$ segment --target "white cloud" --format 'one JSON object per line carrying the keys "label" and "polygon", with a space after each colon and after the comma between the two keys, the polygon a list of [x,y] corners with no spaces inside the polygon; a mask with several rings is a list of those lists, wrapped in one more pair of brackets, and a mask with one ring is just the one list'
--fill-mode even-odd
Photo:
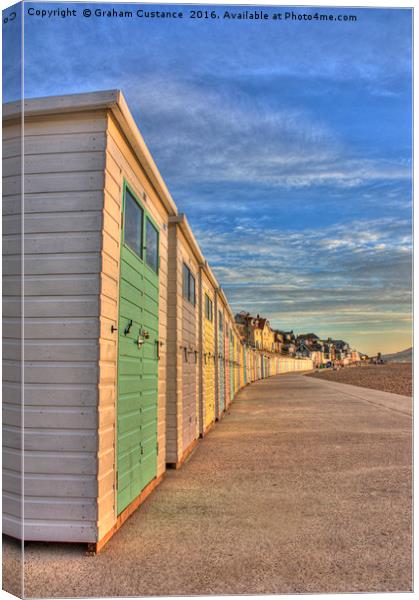
{"label": "white cloud", "polygon": [[148,142],[155,151],[164,174],[173,184],[190,185],[194,182],[246,183],[293,188],[304,188],[309,186],[330,185],[347,189],[371,182],[408,180],[412,175],[409,162],[350,156],[339,137],[324,123],[317,121],[308,111],[293,109],[281,110],[270,108],[268,104],[260,105],[244,94],[228,95],[217,89],[209,89],[196,83],[149,76],[137,81],[133,80],[128,83],[127,94],[131,106],[138,107],[139,123],[143,122]]}
{"label": "white cloud", "polygon": [[199,228],[194,232],[235,310],[243,309],[269,316],[271,322],[278,327],[320,328],[329,326],[335,331],[347,331],[361,326],[367,331],[388,330],[397,324],[411,326],[411,241],[408,221],[401,219],[379,218],[290,232],[270,227],[249,226],[246,222],[227,231],[213,227],[209,230]]}

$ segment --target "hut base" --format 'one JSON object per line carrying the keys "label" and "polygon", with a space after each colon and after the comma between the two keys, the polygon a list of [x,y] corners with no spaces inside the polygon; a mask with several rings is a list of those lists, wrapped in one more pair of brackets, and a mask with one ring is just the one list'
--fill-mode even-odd
{"label": "hut base", "polygon": [[226,412],[226,408],[222,410],[220,414],[216,417],[216,422],[222,421],[220,420],[225,416]]}
{"label": "hut base", "polygon": [[203,432],[204,433],[200,433],[200,438],[203,438],[215,425],[215,421],[213,421],[207,426]]}
{"label": "hut base", "polygon": [[159,484],[163,480],[164,473],[152,480],[142,491],[139,496],[132,501],[117,518],[116,522],[110,530],[97,542],[87,544],[87,554],[98,554],[106,544],[125,522],[147,498],[150,494]]}
{"label": "hut base", "polygon": [[188,458],[189,458],[196,448],[198,444],[199,439],[194,439],[189,445],[184,452],[181,458],[175,463],[167,463],[167,468],[174,469],[179,469]]}

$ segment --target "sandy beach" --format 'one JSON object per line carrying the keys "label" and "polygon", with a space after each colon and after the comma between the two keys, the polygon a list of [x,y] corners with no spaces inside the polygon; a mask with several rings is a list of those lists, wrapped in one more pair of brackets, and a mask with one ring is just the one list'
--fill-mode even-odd
{"label": "sandy beach", "polygon": [[308,375],[310,377],[323,378],[327,380],[394,393],[408,396],[412,396],[412,363],[392,363],[390,362],[383,365],[365,365],[358,367],[345,367],[335,371],[330,369],[322,369]]}

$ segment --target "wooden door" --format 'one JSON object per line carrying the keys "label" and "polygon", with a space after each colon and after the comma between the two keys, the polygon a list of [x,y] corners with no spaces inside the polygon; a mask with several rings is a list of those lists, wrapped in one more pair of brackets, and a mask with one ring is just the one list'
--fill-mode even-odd
{"label": "wooden door", "polygon": [[157,474],[157,452],[158,355],[159,263],[159,231],[151,217],[128,187],[124,185],[121,247],[118,340],[117,432],[117,510],[119,515],[133,501]]}

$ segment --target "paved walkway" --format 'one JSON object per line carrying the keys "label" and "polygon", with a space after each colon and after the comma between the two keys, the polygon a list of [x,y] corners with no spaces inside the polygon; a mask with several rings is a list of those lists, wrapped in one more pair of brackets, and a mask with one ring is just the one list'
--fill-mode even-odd
{"label": "paved walkway", "polygon": [[[159,487],[116,535],[99,556],[85,557],[82,546],[30,543],[26,544],[26,596],[85,596],[326,592],[411,591],[411,400],[406,397],[294,375],[282,375],[251,385],[241,392],[228,414],[202,442],[190,460],[177,472],[171,471]],[[7,540],[4,576],[7,582],[9,564],[17,553],[17,547]]]}

